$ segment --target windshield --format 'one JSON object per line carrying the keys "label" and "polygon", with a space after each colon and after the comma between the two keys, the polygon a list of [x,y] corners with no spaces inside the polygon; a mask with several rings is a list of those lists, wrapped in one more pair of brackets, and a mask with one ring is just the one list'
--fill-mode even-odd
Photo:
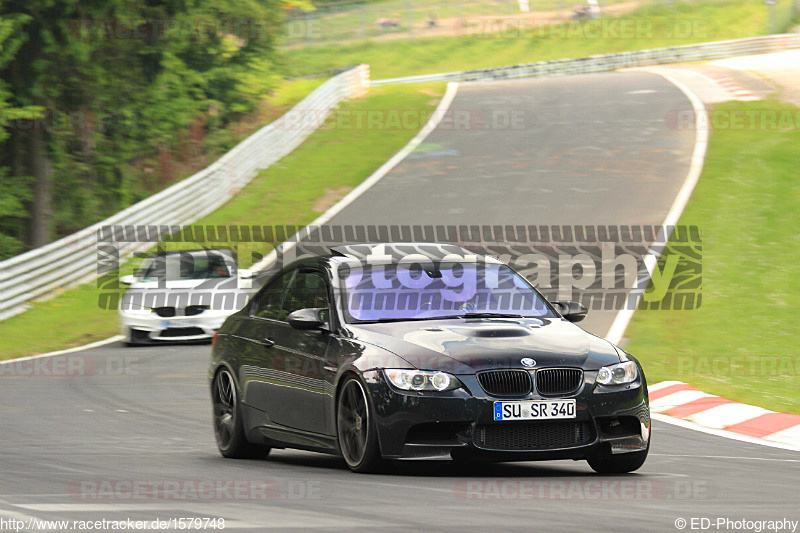
{"label": "windshield", "polygon": [[143,281],[165,280],[194,280],[214,278],[226,278],[231,277],[231,270],[222,255],[211,253],[182,253],[154,257],[144,267]]}
{"label": "windshield", "polygon": [[340,272],[344,288],[346,317],[349,322],[363,322],[386,320],[411,320],[444,318],[475,315],[496,316],[555,317],[543,299],[526,280],[506,265],[494,264],[452,262],[452,263],[366,265]]}

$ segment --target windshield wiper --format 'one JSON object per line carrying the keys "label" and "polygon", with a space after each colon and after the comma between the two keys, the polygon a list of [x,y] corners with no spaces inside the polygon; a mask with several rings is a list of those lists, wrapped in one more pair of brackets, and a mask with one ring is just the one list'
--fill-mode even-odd
{"label": "windshield wiper", "polygon": [[473,318],[526,318],[522,316],[524,315],[503,313],[479,312],[474,312],[470,313],[466,313],[457,316],[460,318],[464,318],[468,319]]}
{"label": "windshield wiper", "polygon": [[436,320],[443,318],[452,318],[450,317],[409,317],[407,318],[383,318],[368,320],[360,320],[354,323],[357,324],[384,323],[394,322],[411,321]]}
{"label": "windshield wiper", "polygon": [[525,316],[517,314],[482,312],[474,312],[457,315],[436,316],[422,317],[394,318],[382,318],[370,320],[359,321],[355,324],[380,323],[411,321],[438,320],[443,320],[463,318],[466,319],[489,318],[537,318],[535,317]]}

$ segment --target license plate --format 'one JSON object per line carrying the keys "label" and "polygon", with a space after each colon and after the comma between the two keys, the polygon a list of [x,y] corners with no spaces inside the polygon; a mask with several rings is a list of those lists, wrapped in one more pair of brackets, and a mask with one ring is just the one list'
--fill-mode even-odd
{"label": "license plate", "polygon": [[566,399],[568,400],[522,401],[494,402],[494,421],[519,420],[536,420],[569,419],[576,417],[576,403],[574,399]]}
{"label": "license plate", "polygon": [[197,319],[182,319],[180,320],[162,320],[161,325],[164,329],[172,327],[192,327],[196,326],[198,322]]}

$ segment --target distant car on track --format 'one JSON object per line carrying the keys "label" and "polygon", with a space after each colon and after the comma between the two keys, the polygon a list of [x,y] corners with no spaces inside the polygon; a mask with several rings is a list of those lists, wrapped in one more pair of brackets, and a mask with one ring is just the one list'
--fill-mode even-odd
{"label": "distant car on track", "polygon": [[251,294],[252,273],[248,270],[238,268],[232,251],[227,249],[203,249],[155,253],[147,257],[136,274],[121,277],[120,281],[129,287],[121,299],[119,310],[121,332],[125,337],[128,344],[143,344],[161,341],[209,341],[228,316],[243,307]]}
{"label": "distant car on track", "polygon": [[379,471],[388,459],[451,458],[456,460],[518,461],[560,459],[586,460],[599,473],[622,473],[638,469],[646,459],[650,441],[650,421],[645,374],[636,359],[615,345],[572,324],[586,316],[586,308],[576,302],[548,302],[527,280],[501,261],[448,244],[395,244],[334,246],[330,254],[301,259],[274,274],[244,308],[228,318],[215,336],[209,373],[215,436],[222,456],[240,458],[266,455],[271,448],[295,448],[342,455],[349,468],[357,472]]}

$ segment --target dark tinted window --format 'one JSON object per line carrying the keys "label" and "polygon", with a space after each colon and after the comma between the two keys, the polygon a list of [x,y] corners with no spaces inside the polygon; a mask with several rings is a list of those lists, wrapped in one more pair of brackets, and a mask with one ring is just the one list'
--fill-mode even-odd
{"label": "dark tinted window", "polygon": [[206,252],[198,252],[173,253],[153,257],[143,274],[144,278],[152,281],[157,280],[227,278],[232,275],[230,266],[224,255],[210,251]]}
{"label": "dark tinted window", "polygon": [[290,281],[293,272],[288,272],[264,286],[254,299],[251,310],[251,315],[262,318],[275,319],[279,319],[280,313],[280,307],[283,295]]}
{"label": "dark tinted window", "polygon": [[196,279],[219,278],[226,278],[232,276],[223,256],[217,255],[209,255],[205,256],[193,255],[186,255],[181,257],[180,268],[180,275],[181,279]]}
{"label": "dark tinted window", "polygon": [[287,293],[284,301],[280,319],[284,321],[290,313],[297,310],[305,308],[328,308],[328,293],[326,281],[322,274],[314,272],[297,272],[296,276],[294,277]]}
{"label": "dark tinted window", "polygon": [[407,263],[370,266],[351,270],[345,280],[347,311],[352,318],[359,321],[450,318],[470,313],[495,313],[534,317],[554,316],[543,299],[524,278],[505,265],[491,263],[451,262],[443,262],[436,264]]}

